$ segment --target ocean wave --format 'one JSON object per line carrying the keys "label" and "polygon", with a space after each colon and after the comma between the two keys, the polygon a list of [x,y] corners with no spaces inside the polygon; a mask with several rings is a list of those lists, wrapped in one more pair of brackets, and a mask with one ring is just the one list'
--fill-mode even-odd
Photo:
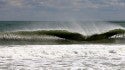
{"label": "ocean wave", "polygon": [[45,30],[31,31],[23,31],[9,32],[1,32],[0,35],[0,40],[43,40],[58,39],[56,40],[62,39],[66,40],[81,41],[93,41],[106,39],[115,38],[121,37],[121,38],[125,36],[125,30],[123,29],[113,29],[115,30],[110,30],[106,32],[98,34],[95,34],[87,36],[84,35],[76,32],[72,32],[65,30]]}

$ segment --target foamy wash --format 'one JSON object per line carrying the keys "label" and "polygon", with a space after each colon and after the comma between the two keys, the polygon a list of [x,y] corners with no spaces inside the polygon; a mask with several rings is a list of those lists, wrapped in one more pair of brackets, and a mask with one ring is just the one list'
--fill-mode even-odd
{"label": "foamy wash", "polygon": [[12,22],[6,21],[1,21],[0,24],[0,39],[1,43],[0,44],[75,44],[92,43],[124,43],[125,30],[117,21],[117,24],[112,22],[58,22],[50,21],[52,22],[45,21],[41,22],[29,21],[10,21]]}

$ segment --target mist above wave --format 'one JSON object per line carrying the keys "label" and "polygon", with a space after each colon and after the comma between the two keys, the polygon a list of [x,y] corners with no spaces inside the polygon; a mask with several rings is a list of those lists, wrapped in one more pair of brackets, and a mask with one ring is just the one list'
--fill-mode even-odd
{"label": "mist above wave", "polygon": [[75,32],[85,35],[90,35],[102,33],[106,32],[110,30],[117,29],[124,29],[124,27],[120,26],[120,25],[107,22],[100,22],[102,21],[98,22],[93,21],[91,22],[86,22],[88,21],[84,22],[73,21],[71,22],[72,21],[68,22],[62,22],[50,21],[34,22],[30,22],[26,21],[28,22],[22,21],[17,21],[19,22],[15,21],[11,22],[7,21],[9,22],[0,22],[1,23],[0,26],[0,31],[3,32],[13,31],[11,32],[16,31],[30,31],[45,30],[66,30],[71,32]]}

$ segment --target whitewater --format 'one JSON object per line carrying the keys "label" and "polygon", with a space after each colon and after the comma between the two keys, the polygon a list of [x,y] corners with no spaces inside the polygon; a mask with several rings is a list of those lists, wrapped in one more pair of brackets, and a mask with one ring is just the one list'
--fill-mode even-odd
{"label": "whitewater", "polygon": [[89,44],[79,45],[75,44],[77,45],[8,45],[0,46],[0,70],[125,70],[125,45],[115,44],[109,45],[108,43],[107,45],[101,44]]}

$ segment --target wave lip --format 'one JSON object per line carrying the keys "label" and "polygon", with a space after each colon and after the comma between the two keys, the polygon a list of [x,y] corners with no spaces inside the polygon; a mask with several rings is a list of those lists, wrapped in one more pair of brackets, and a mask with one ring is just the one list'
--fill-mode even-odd
{"label": "wave lip", "polygon": [[[113,29],[115,30],[111,30],[107,32],[99,34],[95,34],[90,36],[86,39],[87,41],[96,40],[108,39],[112,38],[117,38],[117,36],[121,35],[123,38],[125,35],[125,30],[123,29]],[[113,37],[113,36],[114,36],[115,37]]]}
{"label": "wave lip", "polygon": [[56,38],[61,39],[74,40],[83,40],[84,36],[78,33],[71,32],[64,30],[40,30],[38,31],[25,31],[11,32],[1,33],[0,35],[2,36],[0,38],[3,39],[14,39],[12,38],[17,39],[27,39],[31,38],[29,39],[38,38],[35,40],[42,38],[46,38],[46,40],[48,36],[50,38],[51,37],[52,39],[52,36],[54,40]]}

